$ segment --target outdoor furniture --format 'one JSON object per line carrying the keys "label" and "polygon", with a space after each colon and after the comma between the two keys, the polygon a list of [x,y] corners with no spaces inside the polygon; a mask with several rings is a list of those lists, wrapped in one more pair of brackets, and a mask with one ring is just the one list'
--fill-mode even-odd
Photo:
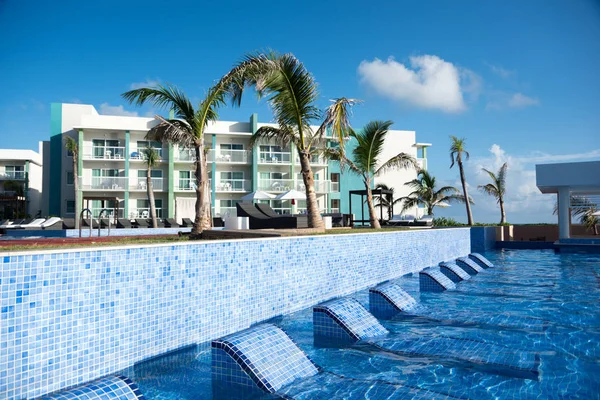
{"label": "outdoor furniture", "polygon": [[420,218],[414,221],[414,226],[429,227],[433,226],[433,216],[431,215],[425,215]]}
{"label": "outdoor furniture", "polygon": [[164,219],[164,226],[168,228],[179,228],[180,226],[176,221],[174,218],[166,218],[168,219]]}
{"label": "outdoor furniture", "polygon": [[344,223],[344,215],[340,213],[325,213],[321,215],[324,217],[331,217],[332,228],[333,227],[341,227],[346,226]]}
{"label": "outdoor furniture", "polygon": [[213,227],[224,227],[225,225],[224,219],[221,217],[213,217]]}
{"label": "outdoor furniture", "polygon": [[117,219],[116,227],[120,229],[130,229],[134,227],[133,225],[132,227],[131,221],[130,221],[126,219]]}
{"label": "outdoor furniture", "polygon": [[295,222],[295,228],[308,228],[308,216],[304,215],[293,215],[295,216],[287,215],[283,215],[279,214],[272,209],[270,205],[262,203],[263,204],[255,204],[255,207],[261,212],[267,216],[281,220],[290,221],[289,223],[293,226]]}
{"label": "outdoor furniture", "polygon": [[233,216],[235,217],[226,217],[224,220],[224,229],[229,230],[235,230],[250,229],[249,224],[249,217],[237,217]]}
{"label": "outdoor furniture", "polygon": [[389,226],[411,226],[415,224],[415,217],[412,215],[394,215],[391,217],[393,218],[388,221]]}
{"label": "outdoor furniture", "polygon": [[250,229],[286,229],[304,228],[308,227],[308,221],[307,217],[299,216],[284,216],[277,214],[267,205],[268,208],[262,208],[272,215],[275,214],[278,216],[268,216],[262,211],[250,204],[246,203],[237,203],[237,217],[249,217],[249,222]]}
{"label": "outdoor furniture", "polygon": [[66,218],[62,219],[62,229],[75,229],[75,219],[73,218]]}
{"label": "outdoor furniture", "polygon": [[41,228],[45,230],[61,230],[63,225],[62,220],[61,218],[55,217],[51,217],[46,221],[41,224]]}
{"label": "outdoor furniture", "polygon": [[111,223],[109,218],[103,218],[99,220],[101,228],[108,228],[109,224],[109,222],[111,226],[115,225]]}
{"label": "outdoor furniture", "polygon": [[18,229],[37,230],[43,229],[42,228],[42,224],[47,220],[44,218],[38,218],[27,224],[24,224],[20,225]]}
{"label": "outdoor furniture", "polygon": [[152,228],[152,222],[147,219],[139,218],[137,219],[135,219],[135,221],[139,228]]}
{"label": "outdoor furniture", "polygon": [[183,218],[181,227],[192,227],[193,225],[193,221],[189,218]]}
{"label": "outdoor furniture", "polygon": [[[90,227],[90,224],[89,219],[85,218],[82,218],[80,222],[82,227]],[[98,222],[96,219],[92,219],[92,228],[94,229],[98,228]]]}

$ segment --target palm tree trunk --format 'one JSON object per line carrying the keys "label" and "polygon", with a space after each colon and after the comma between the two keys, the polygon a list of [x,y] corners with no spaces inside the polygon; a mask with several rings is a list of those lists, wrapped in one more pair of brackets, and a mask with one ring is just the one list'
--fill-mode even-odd
{"label": "palm tree trunk", "polygon": [[204,151],[204,139],[202,138],[199,145],[195,146],[196,156],[196,171],[195,171],[196,187],[195,219],[192,229],[192,234],[196,235],[201,233],[203,230],[210,229],[212,225],[210,191],[206,158]]}
{"label": "palm tree trunk", "polygon": [[506,218],[504,206],[504,202],[502,198],[500,198],[499,204],[500,202],[501,219],[500,224],[505,224],[506,222]]}
{"label": "palm tree trunk", "polygon": [[308,152],[297,149],[300,157],[301,170],[306,192],[306,199],[308,218],[308,224],[309,228],[315,228],[324,229],[324,224],[319,211],[318,204],[314,187],[314,179],[310,164],[310,155]]}
{"label": "palm tree trunk", "polygon": [[365,179],[364,182],[366,188],[367,194],[367,203],[369,214],[370,224],[373,229],[381,229],[380,223],[376,215],[376,211],[373,204],[373,199],[372,192],[370,186],[370,179]]}
{"label": "palm tree trunk", "polygon": [[74,179],[75,205],[75,229],[79,229],[81,208],[82,206],[79,201],[79,182],[78,159],[78,151],[72,151],[73,158],[73,163]]}
{"label": "palm tree trunk", "polygon": [[150,212],[150,217],[152,221],[153,228],[158,228],[157,222],[156,209],[151,177],[151,167],[152,166],[148,165],[147,170],[147,193],[149,202]]}
{"label": "palm tree trunk", "polygon": [[468,220],[468,224],[469,226],[473,226],[473,220],[471,210],[466,182],[462,162],[459,158],[458,163],[460,174],[461,181],[463,189],[463,193],[465,198],[465,202]]}

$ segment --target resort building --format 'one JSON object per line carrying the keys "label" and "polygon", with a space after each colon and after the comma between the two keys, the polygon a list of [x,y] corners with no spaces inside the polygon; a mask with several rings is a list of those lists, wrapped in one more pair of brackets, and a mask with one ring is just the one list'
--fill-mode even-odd
{"label": "resort building", "polygon": [[42,158],[41,154],[32,150],[0,149],[0,220],[5,219],[14,219],[32,217],[41,213],[42,179]]}
{"label": "resort building", "polygon": [[[51,139],[43,145],[48,155],[44,183],[49,188],[46,214],[73,218],[76,200],[80,202],[97,217],[103,208],[111,210],[111,214],[120,218],[145,218],[149,213],[146,185],[146,163],[142,153],[145,148],[152,147],[158,152],[161,161],[151,172],[158,216],[162,218],[193,218],[195,201],[194,150],[146,140],[146,133],[158,122],[153,118],[100,115],[92,105],[54,103],[51,107]],[[208,164],[212,198],[213,216],[235,215],[237,202],[246,194],[259,190],[276,195],[294,189],[304,192],[299,159],[294,147],[282,147],[272,143],[261,143],[250,149],[249,144],[250,136],[260,127],[269,124],[259,123],[257,114],[252,114],[247,122],[218,121],[207,127],[205,141],[208,151]],[[340,171],[339,164],[320,157],[314,157],[312,165],[319,208],[324,212],[360,213],[361,204],[353,204],[353,210],[349,210],[348,191],[364,189],[362,181],[349,171]],[[426,144],[417,144],[415,131],[392,131],[387,136],[384,160],[402,151],[417,157],[422,167],[426,167]],[[406,194],[402,184],[416,177],[416,171],[390,171],[376,181],[395,187],[397,197]],[[64,135],[72,136],[79,145],[79,193],[74,193],[74,175],[73,160],[64,145]],[[268,200],[274,209],[282,213],[302,213],[305,209],[305,201],[279,200]],[[348,152],[354,144],[348,141]]]}

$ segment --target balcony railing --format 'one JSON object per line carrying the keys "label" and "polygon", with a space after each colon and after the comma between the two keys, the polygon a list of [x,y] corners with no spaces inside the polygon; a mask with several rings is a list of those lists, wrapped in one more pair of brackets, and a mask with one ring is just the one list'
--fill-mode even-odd
{"label": "balcony railing", "polygon": [[[258,181],[258,190],[273,192],[283,192],[288,191],[294,189],[301,192],[305,192],[305,186],[302,180],[282,179],[270,179],[268,180],[264,179]],[[319,180],[314,182],[315,190],[316,193],[328,193],[330,190],[330,181],[326,181]]]}
{"label": "balcony railing", "polygon": [[192,162],[196,161],[196,156],[195,149],[180,149],[174,153],[174,159],[175,161],[186,162]]}
{"label": "balcony railing", "polygon": [[426,170],[427,168],[427,159],[425,158],[418,158],[416,159],[419,169],[423,169]]}
{"label": "balcony railing", "polygon": [[125,147],[103,146],[84,146],[82,156],[84,160],[104,159],[121,160],[125,160]]}
{"label": "balcony railing", "polygon": [[129,178],[125,177],[92,177],[91,180],[86,179],[82,179],[81,186],[83,190],[114,190],[121,191],[125,190],[128,186],[128,182]]}
{"label": "balcony railing", "polygon": [[291,152],[259,152],[259,158],[258,162],[262,164],[280,164],[282,163],[287,164],[291,164]]}
{"label": "balcony railing", "polygon": [[246,150],[237,150],[215,149],[211,149],[208,154],[207,161],[211,162],[224,163],[248,163],[251,159],[250,152]]}
{"label": "balcony railing", "polygon": [[[134,178],[131,177],[129,186],[130,190],[140,190],[147,191],[147,182],[146,178],[137,178],[136,182]],[[163,178],[151,178],[152,186],[153,191],[160,191],[164,190],[163,182],[164,182]]]}
{"label": "balcony railing", "polygon": [[220,179],[222,180],[216,182],[215,191],[220,192],[247,192],[251,191],[251,180],[237,179],[226,180]]}
{"label": "balcony railing", "polygon": [[[146,157],[144,153],[145,148],[138,148],[134,147],[130,149],[130,160],[135,161],[145,161]],[[166,159],[166,153],[168,152],[161,148],[154,148],[154,149],[158,154],[159,161],[165,161]]]}
{"label": "balcony railing", "polygon": [[[129,218],[134,219],[149,219],[150,217],[150,208],[139,208],[131,210],[130,210],[129,214]],[[157,218],[163,218],[163,209],[158,207],[156,208],[155,208],[157,216]]]}
{"label": "balcony railing", "polygon": [[[175,181],[174,188],[175,191],[195,191],[197,186],[196,187],[196,182],[195,178],[191,178],[187,179],[179,179]],[[211,186],[211,181],[209,178],[209,190]]]}
{"label": "balcony railing", "polygon": [[235,207],[220,207],[219,211],[215,212],[215,216],[220,217],[233,217],[237,216],[237,208]]}
{"label": "balcony railing", "polygon": [[22,171],[5,171],[4,173],[0,173],[0,179],[19,180],[25,180],[26,178],[26,172]]}
{"label": "balcony railing", "polygon": [[[327,165],[328,161],[325,157],[321,157],[317,155],[313,155],[312,157],[311,155],[311,165]],[[300,157],[298,156],[296,156],[296,164],[300,165]]]}

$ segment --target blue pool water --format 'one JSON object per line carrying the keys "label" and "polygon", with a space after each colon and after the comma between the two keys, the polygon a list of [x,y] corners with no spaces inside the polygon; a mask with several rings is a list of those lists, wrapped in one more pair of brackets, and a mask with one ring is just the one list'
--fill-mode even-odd
{"label": "blue pool water", "polygon": [[[564,399],[569,398],[600,399],[600,255],[557,254],[552,251],[505,250],[484,254],[495,266],[457,285],[457,291],[440,293],[419,293],[419,282],[417,274],[400,278],[395,281],[420,302],[413,316],[379,322],[390,332],[387,336],[341,348],[318,347],[313,343],[312,308],[270,321],[285,330],[322,370],[317,376],[291,383],[275,395],[265,395],[260,398],[327,399],[398,399],[411,398],[434,399]],[[227,397],[212,390],[210,348],[206,343],[143,363],[122,372],[137,383],[148,399],[214,399]],[[352,296],[368,308],[368,290],[356,293]]]}

